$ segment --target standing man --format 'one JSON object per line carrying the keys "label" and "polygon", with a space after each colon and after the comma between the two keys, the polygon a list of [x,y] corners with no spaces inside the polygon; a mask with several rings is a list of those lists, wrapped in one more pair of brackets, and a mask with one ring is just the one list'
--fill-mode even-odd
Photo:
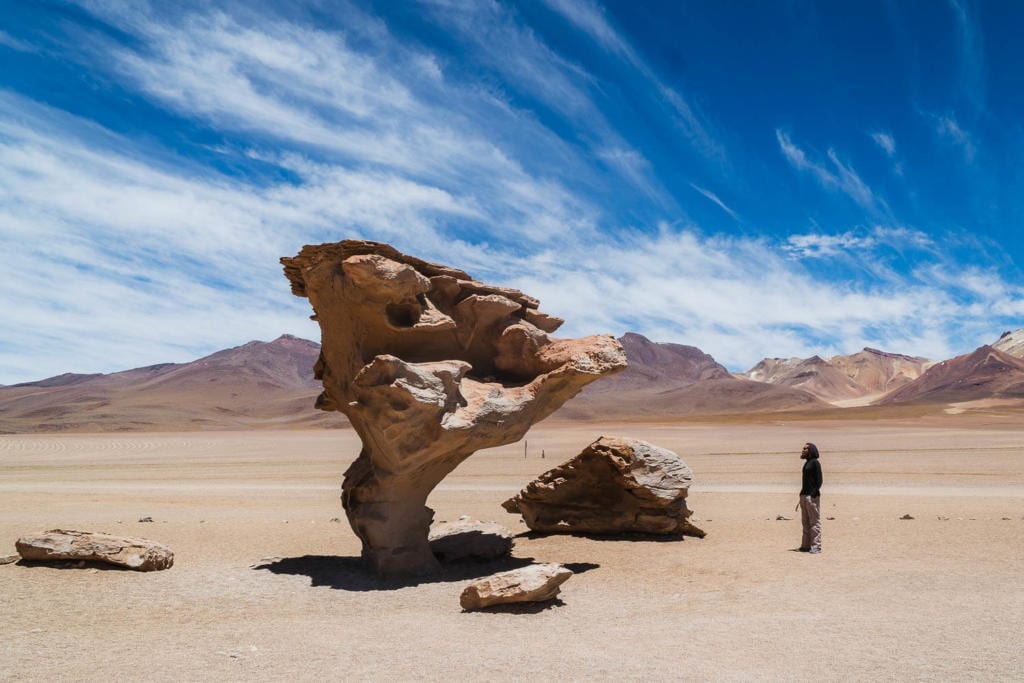
{"label": "standing man", "polygon": [[819,453],[815,444],[809,442],[804,444],[801,457],[805,461],[802,471],[802,486],[799,499],[803,532],[801,545],[798,551],[816,554],[821,553],[821,536],[822,530],[820,512],[820,491],[823,481],[822,471],[819,460]]}

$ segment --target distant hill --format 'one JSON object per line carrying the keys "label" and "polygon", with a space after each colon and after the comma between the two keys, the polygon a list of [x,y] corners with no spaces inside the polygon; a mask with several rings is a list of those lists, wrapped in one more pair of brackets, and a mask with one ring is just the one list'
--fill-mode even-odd
{"label": "distant hill", "polygon": [[827,402],[840,402],[852,399],[877,397],[914,380],[921,375],[931,362],[927,359],[886,352],[870,348],[865,348],[856,354],[834,356],[826,360],[818,356],[803,359],[766,358],[741,376],[754,381],[803,390]]}
{"label": "distant hill", "polygon": [[882,405],[906,403],[954,403],[993,398],[1024,398],[1024,360],[986,345],[970,353],[933,365],[919,378],[891,392],[877,402]]}
{"label": "distant hill", "polygon": [[891,391],[920,377],[933,362],[926,358],[887,352],[866,347],[861,351],[853,354],[834,356],[828,362],[841,371],[870,394],[881,394]]}
{"label": "distant hill", "polygon": [[619,339],[626,353],[628,364],[626,369],[620,373],[587,386],[580,394],[557,412],[556,417],[572,419],[613,419],[620,417],[670,418],[706,414],[724,414],[748,412],[765,412],[830,408],[825,403],[804,391],[736,378],[711,356],[692,346],[656,343],[639,334],[628,333]]}
{"label": "distant hill", "polygon": [[[971,353],[935,364],[925,359],[866,348],[854,354],[822,358],[766,358],[748,372],[735,376],[708,354],[693,346],[654,342],[641,335],[627,332],[621,339],[629,364],[625,371],[593,383],[554,415],[559,418],[604,420],[627,419],[671,420],[690,416],[836,410],[835,406],[959,403],[990,399],[1019,401],[1024,406],[1024,330],[1016,330]],[[189,362],[160,364],[108,374],[67,374],[0,388],[0,433],[345,427],[348,423],[343,414],[318,411],[313,406],[322,386],[312,377],[320,346],[314,342],[286,335],[270,342],[254,341]]]}
{"label": "distant hill", "polygon": [[347,424],[343,416],[314,410],[313,403],[321,389],[311,370],[319,354],[319,344],[287,335],[270,342],[255,341],[182,364],[162,364],[107,374],[65,374],[38,381],[0,388],[0,432],[17,432],[239,429],[268,427],[337,426]]}

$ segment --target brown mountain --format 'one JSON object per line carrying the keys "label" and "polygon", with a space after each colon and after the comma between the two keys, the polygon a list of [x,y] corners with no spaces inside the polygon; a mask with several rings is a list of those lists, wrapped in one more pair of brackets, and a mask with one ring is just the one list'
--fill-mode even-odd
{"label": "brown mountain", "polygon": [[866,394],[864,388],[849,377],[841,370],[817,355],[806,359],[765,359],[745,374],[752,380],[766,382],[770,384],[802,390],[826,401],[855,398]]}
{"label": "brown mountain", "polygon": [[667,418],[705,414],[723,414],[829,408],[826,404],[804,391],[737,378],[710,356],[696,347],[665,343],[656,343],[639,334],[628,333],[620,338],[629,362],[625,371],[587,386],[580,394],[556,413],[557,417],[569,419],[612,419],[619,417]]}
{"label": "brown mountain", "polygon": [[834,356],[827,362],[841,371],[853,381],[865,389],[867,394],[881,394],[891,391],[920,377],[932,363],[929,359],[887,352],[867,347],[855,354]]}
{"label": "brown mountain", "polygon": [[255,341],[182,364],[162,364],[107,374],[66,374],[39,381],[0,388],[0,432],[17,432],[218,429],[303,426],[341,426],[345,418],[312,409],[321,386],[313,377],[313,366],[319,354],[319,344],[287,335],[270,342]]}
{"label": "brown mountain", "polygon": [[933,365],[919,378],[891,392],[879,400],[877,404],[960,402],[989,398],[1024,398],[1024,360],[985,345],[970,353]]}
{"label": "brown mountain", "polygon": [[854,354],[834,356],[826,360],[816,355],[806,359],[794,358],[766,358],[753,368],[740,376],[756,381],[803,390],[825,401],[838,402],[883,394],[916,379],[930,363],[927,359],[885,352],[868,348]]}
{"label": "brown mountain", "polygon": [[656,343],[639,334],[627,333],[618,339],[626,352],[628,366],[624,371],[589,385],[583,392],[588,393],[616,392],[622,388],[636,389],[650,386],[658,391],[663,391],[688,386],[700,381],[727,378],[731,376],[728,370],[708,354],[695,347],[669,343]]}

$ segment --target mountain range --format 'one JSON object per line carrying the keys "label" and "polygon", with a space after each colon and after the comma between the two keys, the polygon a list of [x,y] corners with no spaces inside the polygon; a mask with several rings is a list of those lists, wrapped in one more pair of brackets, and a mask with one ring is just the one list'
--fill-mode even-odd
{"label": "mountain range", "polygon": [[[733,373],[694,346],[654,342],[633,332],[620,337],[630,365],[623,372],[591,384],[554,415],[569,420],[673,420],[714,416],[743,416],[797,411],[802,414],[837,414],[838,409],[859,406],[937,405],[993,400],[1024,403],[1024,330],[1004,333],[997,341],[967,354],[939,362],[867,348],[854,354],[820,358],[766,358],[745,373]],[[312,405],[321,389],[311,370],[319,355],[319,344],[285,334],[272,342],[254,341],[189,362],[161,364],[106,374],[68,374],[0,388],[0,433],[288,428],[336,428],[348,425],[343,415],[315,410]]]}
{"label": "mountain range", "polygon": [[287,335],[270,342],[254,341],[183,364],[160,364],[108,374],[65,374],[35,382],[0,387],[0,432],[133,431],[273,428],[343,426],[348,422],[339,414],[313,410],[313,402],[321,389],[311,370],[319,354],[319,344]]}
{"label": "mountain range", "polygon": [[750,370],[738,376],[756,381],[801,389],[825,401],[841,405],[863,405],[921,377],[932,364],[928,359],[884,352],[876,349],[866,348],[854,354],[834,356],[826,360],[816,355],[806,359],[796,358],[766,358]]}

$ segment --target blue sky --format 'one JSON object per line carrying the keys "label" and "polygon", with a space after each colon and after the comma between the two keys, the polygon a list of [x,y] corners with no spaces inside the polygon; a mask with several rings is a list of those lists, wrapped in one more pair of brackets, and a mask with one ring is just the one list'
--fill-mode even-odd
{"label": "blue sky", "polygon": [[409,254],[463,268],[479,279],[520,288],[541,299],[543,310],[565,318],[564,335],[640,332],[654,339],[698,346],[734,370],[748,369],[763,357],[846,354],[867,346],[939,359],[963,353],[1024,325],[1024,242],[1018,236],[1024,213],[1024,49],[1017,33],[1024,24],[1024,4],[1015,2],[597,2],[590,0],[383,2],[0,2],[0,382],[32,380],[64,372],[105,372],[159,362],[185,361],[218,349],[285,333],[319,339],[306,301],[292,296],[276,260],[308,244],[358,237],[388,242]]}

